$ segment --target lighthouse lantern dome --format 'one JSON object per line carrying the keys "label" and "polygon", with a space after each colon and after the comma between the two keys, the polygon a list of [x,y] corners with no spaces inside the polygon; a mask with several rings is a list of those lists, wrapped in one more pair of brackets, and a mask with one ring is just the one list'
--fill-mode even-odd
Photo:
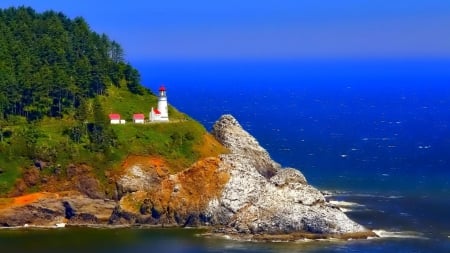
{"label": "lighthouse lantern dome", "polygon": [[162,85],[161,87],[160,85],[159,92],[159,93],[161,97],[166,96],[166,89],[164,85]]}

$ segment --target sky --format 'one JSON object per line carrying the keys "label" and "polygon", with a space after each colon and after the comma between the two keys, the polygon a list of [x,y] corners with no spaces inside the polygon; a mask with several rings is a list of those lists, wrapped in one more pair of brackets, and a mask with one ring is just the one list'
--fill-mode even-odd
{"label": "sky", "polygon": [[105,33],[124,47],[127,59],[131,60],[214,59],[328,59],[343,58],[347,59],[396,58],[450,58],[450,0],[444,0],[213,0],[134,0],[122,1],[100,0],[1,0],[0,8],[15,6],[29,6],[40,12],[51,9],[62,12],[72,18],[81,16],[85,18],[93,30],[99,33]]}

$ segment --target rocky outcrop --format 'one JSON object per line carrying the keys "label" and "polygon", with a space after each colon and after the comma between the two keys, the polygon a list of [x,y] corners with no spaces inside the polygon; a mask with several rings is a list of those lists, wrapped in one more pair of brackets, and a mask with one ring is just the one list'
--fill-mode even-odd
{"label": "rocky outcrop", "polygon": [[217,121],[213,127],[212,133],[219,142],[223,145],[235,156],[254,158],[246,160],[247,165],[257,169],[262,176],[269,178],[276,175],[281,166],[273,161],[266,150],[260,146],[256,139],[243,129],[235,118],[230,115],[223,115],[219,121]]}
{"label": "rocky outcrop", "polygon": [[74,225],[82,225],[107,224],[112,213],[116,205],[115,201],[108,200],[92,199],[86,196],[76,192],[64,192],[60,193],[36,193],[22,196],[16,198],[8,199],[9,202],[0,205],[0,224],[7,227],[28,225],[35,226],[54,226],[59,223],[66,223]]}
{"label": "rocky outcrop", "polygon": [[[60,165],[56,165],[52,173],[40,171],[38,167],[25,168],[22,177],[16,182],[14,191],[8,195],[14,197],[20,196],[36,189],[45,192],[58,192],[77,191],[85,195],[90,198],[97,199],[102,199],[106,198],[105,190],[99,181],[98,177],[95,173],[95,169],[85,164],[69,164],[66,168],[66,176],[65,178],[60,176],[61,170]],[[45,162],[40,162],[41,164]]]}
{"label": "rocky outcrop", "polygon": [[78,191],[91,198],[96,199],[102,199],[106,197],[105,193],[100,184],[98,180],[95,176],[93,172],[93,168],[82,164],[77,166],[77,165],[72,164],[67,167],[67,175],[68,181],[72,187],[66,187],[65,191],[66,190],[75,188]]}
{"label": "rocky outcrop", "polygon": [[[150,157],[143,157],[140,159],[130,159],[118,181],[119,187],[130,190],[134,180],[139,183],[130,191],[124,191],[124,194],[110,219],[110,224],[143,224],[173,226],[196,226],[208,224],[208,220],[204,214],[210,200],[217,198],[221,193],[224,185],[228,181],[229,175],[225,172],[218,171],[220,160],[213,157],[200,160],[184,171],[171,175],[167,172],[160,170],[162,164],[165,164],[161,160]],[[138,182],[145,182],[141,179],[151,179],[142,185]]]}
{"label": "rocky outcrop", "polygon": [[219,197],[210,201],[206,212],[212,224],[225,226],[225,231],[246,234],[281,234],[302,232],[315,234],[338,235],[356,233],[365,233],[372,234],[367,229],[349,219],[344,213],[327,202],[321,192],[308,184],[304,176],[296,169],[281,169],[270,157],[254,138],[247,133],[231,115],[224,115],[214,126],[213,135],[230,150],[230,154],[222,155],[219,170],[229,174],[230,178]]}
{"label": "rocky outcrop", "polygon": [[300,171],[290,168],[283,168],[271,159],[267,151],[261,147],[255,138],[245,131],[232,115],[225,115],[214,125],[212,133],[219,142],[230,151],[217,158],[209,158],[201,160],[184,171],[171,175],[161,167],[162,162],[154,158],[132,159],[127,163],[121,176],[117,181],[124,194],[110,220],[111,224],[130,224],[140,223],[173,226],[188,226],[209,225],[214,227],[216,232],[220,232],[259,239],[264,235],[270,235],[272,239],[283,238],[288,234],[290,239],[299,237],[318,238],[334,237],[339,238],[358,238],[375,235],[368,230],[352,221],[339,209],[328,203],[320,191],[308,184],[306,179]]}
{"label": "rocky outcrop", "polygon": [[124,163],[124,170],[121,176],[117,179],[116,183],[118,188],[121,195],[128,193],[131,193],[139,191],[151,191],[159,186],[162,181],[168,178],[169,174],[168,166],[164,163],[163,159],[158,157],[133,156],[129,156]]}
{"label": "rocky outcrop", "polygon": [[[102,199],[101,189],[96,181],[87,180],[92,171],[89,167],[81,165],[67,167],[68,182],[76,188],[77,192],[30,195],[7,200],[0,199],[0,226],[21,226],[25,224],[42,225],[50,225],[62,222],[79,225],[88,224],[103,224],[118,225],[143,224],[169,226],[213,226],[215,233],[227,233],[241,238],[263,240],[294,240],[300,237],[315,239],[332,237],[339,238],[362,238],[375,235],[370,231],[349,219],[340,209],[327,202],[322,193],[310,185],[300,171],[292,168],[281,168],[259,144],[255,138],[245,131],[232,115],[224,115],[214,125],[212,133],[215,137],[229,151],[217,157],[210,157],[201,159],[188,168],[178,173],[172,172],[162,156],[130,156],[123,162],[121,170],[109,178],[116,186],[117,202]],[[29,171],[23,182],[25,187],[31,186],[39,180],[39,172],[36,168]]]}

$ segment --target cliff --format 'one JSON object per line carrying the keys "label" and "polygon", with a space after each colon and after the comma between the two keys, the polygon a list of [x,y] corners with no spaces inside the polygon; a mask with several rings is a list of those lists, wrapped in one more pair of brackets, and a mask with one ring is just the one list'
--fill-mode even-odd
{"label": "cliff", "polygon": [[[245,131],[232,115],[224,115],[214,125],[212,134],[229,151],[225,154],[202,158],[188,168],[179,172],[173,172],[169,163],[162,156],[130,156],[123,162],[121,170],[108,179],[116,184],[116,201],[93,199],[81,194],[50,194],[33,198],[19,204],[11,205],[5,199],[0,201],[0,224],[7,226],[14,226],[26,224],[52,224],[65,221],[71,224],[98,224],[121,225],[140,224],[164,226],[211,226],[214,233],[224,233],[241,238],[268,240],[274,239],[294,240],[300,238],[365,238],[375,235],[362,226],[352,221],[338,208],[327,202],[322,193],[310,185],[300,171],[290,168],[283,168],[271,159],[267,151],[261,147],[255,138]],[[219,142],[210,146],[220,146]]]}
{"label": "cliff", "polygon": [[[70,18],[61,13],[53,11],[37,12],[31,8],[24,7],[0,9],[0,56],[0,177],[0,197],[12,197],[34,192],[81,191],[91,197],[113,198],[113,191],[108,178],[130,154],[151,155],[156,154],[164,156],[173,171],[181,171],[205,155],[196,147],[203,147],[206,131],[203,126],[169,104],[167,109],[171,120],[170,124],[133,124],[134,113],[147,116],[151,107],[157,107],[158,97],[147,88],[141,85],[140,75],[136,69],[124,60],[122,47],[106,35],[96,33],[82,17]],[[127,123],[118,125],[111,124],[109,114],[114,114]],[[87,171],[74,176],[70,171]]]}
{"label": "cliff", "polygon": [[266,150],[262,148],[254,138],[247,133],[231,115],[225,115],[213,126],[213,135],[230,150],[229,154],[222,155],[219,170],[225,172],[230,175],[230,179],[225,185],[219,197],[214,199],[209,202],[207,211],[212,223],[224,226],[227,233],[234,232],[242,234],[268,234],[275,235],[296,233],[325,235],[339,237],[347,235],[358,235],[371,234],[367,229],[349,219],[344,213],[334,206],[327,202],[321,192],[309,185],[300,171],[290,168],[282,168],[272,160]]}

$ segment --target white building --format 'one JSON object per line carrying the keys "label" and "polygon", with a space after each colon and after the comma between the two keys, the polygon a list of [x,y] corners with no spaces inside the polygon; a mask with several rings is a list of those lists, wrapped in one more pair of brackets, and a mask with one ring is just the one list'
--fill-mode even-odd
{"label": "white building", "polygon": [[155,122],[165,122],[169,121],[168,108],[166,89],[164,86],[161,86],[159,90],[158,108],[152,108],[149,114],[149,117],[150,121]]}
{"label": "white building", "polygon": [[144,114],[134,114],[133,117],[133,122],[136,124],[144,124],[145,118]]}
{"label": "white building", "polygon": [[112,113],[113,114],[109,114],[110,124],[121,124],[121,118],[120,114],[116,114]]}

